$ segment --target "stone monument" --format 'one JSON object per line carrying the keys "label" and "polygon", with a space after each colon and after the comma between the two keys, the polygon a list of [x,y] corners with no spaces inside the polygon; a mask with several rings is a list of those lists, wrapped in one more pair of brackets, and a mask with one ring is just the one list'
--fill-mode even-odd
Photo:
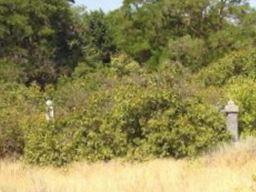
{"label": "stone monument", "polygon": [[227,117],[226,122],[227,126],[227,130],[231,133],[232,139],[233,141],[237,142],[239,139],[238,121],[238,119],[239,108],[231,99],[225,107],[224,112],[226,113]]}
{"label": "stone monument", "polygon": [[53,101],[49,99],[47,99],[46,104],[46,120],[49,122],[54,120],[54,112]]}

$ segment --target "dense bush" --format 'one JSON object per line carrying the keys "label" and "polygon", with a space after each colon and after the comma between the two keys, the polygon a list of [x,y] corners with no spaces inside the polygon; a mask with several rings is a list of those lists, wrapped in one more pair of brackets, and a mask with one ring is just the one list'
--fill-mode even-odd
{"label": "dense bush", "polygon": [[31,122],[28,124],[23,125],[23,130],[25,134],[24,138],[25,142],[24,157],[27,162],[40,165],[45,164],[53,164],[59,166],[75,160],[77,158],[78,148],[74,144],[75,135],[73,135],[74,131],[68,127],[67,128],[66,122],[46,123],[44,119],[38,117],[35,123]]}
{"label": "dense bush", "polygon": [[256,59],[256,50],[254,49],[250,49],[252,50],[248,50],[236,51],[229,54],[200,71],[198,75],[198,80],[202,82],[204,85],[208,86],[210,85],[221,86],[225,85],[230,78],[237,76],[241,76],[248,77],[246,76],[255,77],[256,73],[255,69]]}
{"label": "dense bush", "polygon": [[256,94],[255,89],[256,84],[255,79],[256,75],[255,66],[256,60],[255,53],[255,49],[248,50],[236,51],[231,53],[227,55],[223,58],[203,69],[199,73],[194,76],[197,85],[202,84],[202,85],[197,87],[198,94],[205,98],[203,99],[208,103],[214,103],[218,109],[224,108],[224,106],[229,99],[234,100],[236,104],[238,104],[240,109],[239,116],[239,130],[242,135],[255,135],[255,131],[256,125],[255,117],[256,113],[255,108]]}
{"label": "dense bush", "polygon": [[23,71],[22,67],[18,66],[14,63],[6,59],[0,59],[0,81],[1,83],[6,82],[22,82],[23,76]]}
{"label": "dense bush", "polygon": [[195,155],[203,150],[215,145],[219,142],[223,141],[226,137],[224,124],[220,114],[209,106],[207,107],[195,98],[191,101],[182,100],[176,93],[170,90],[160,89],[151,87],[150,89],[146,90],[141,94],[140,91],[136,92],[137,89],[133,91],[136,95],[130,96],[123,95],[114,109],[114,118],[111,118],[112,127],[119,128],[125,132],[127,143],[129,147],[128,152],[131,157],[136,158],[144,158],[149,156],[158,157],[166,157],[170,156],[177,157],[181,157]]}
{"label": "dense bush", "polygon": [[192,37],[188,35],[183,37],[176,39],[178,40],[172,40],[174,39],[169,40],[168,50],[169,54],[169,58],[172,60],[181,62],[184,66],[188,67],[193,70],[197,70],[199,69],[206,64],[205,57],[206,53],[207,55],[207,50],[204,41],[200,39],[196,39],[190,38]]}
{"label": "dense bush", "polygon": [[[174,157],[178,158],[197,155],[223,141],[227,141],[229,137],[226,131],[223,116],[219,111],[230,97],[234,99],[241,109],[239,125],[243,134],[254,134],[255,122],[254,117],[256,113],[254,109],[255,86],[253,66],[254,62],[254,51],[241,53],[225,59],[231,62],[218,64],[206,68],[196,76],[197,80],[208,75],[208,71],[216,70],[224,80],[216,86],[202,86],[194,80],[195,76],[190,76],[184,67],[175,63],[165,63],[155,71],[149,70],[139,65],[124,54],[116,55],[108,67],[93,70],[83,75],[78,76],[74,74],[72,78],[61,77],[56,87],[49,86],[42,92],[36,85],[28,87],[22,85],[5,82],[1,86],[1,107],[0,112],[1,120],[0,152],[2,156],[17,154],[23,154],[26,161],[35,164],[53,164],[59,166],[73,161],[85,159],[89,161],[108,160],[119,157],[137,160],[162,157]],[[44,115],[44,100],[48,96],[53,96],[56,112],[55,122],[46,123]],[[244,70],[235,72],[234,67],[240,66],[241,61]],[[217,78],[211,81],[217,83],[221,78]],[[229,72],[237,74],[236,78]]]}
{"label": "dense bush", "polygon": [[[229,98],[233,98],[241,108],[240,120],[241,132],[253,134],[255,127],[255,65],[256,61],[255,38],[255,11],[244,1],[177,0],[163,1],[124,0],[122,8],[105,14],[101,11],[90,12],[85,9],[71,7],[72,0],[33,0],[14,0],[10,1],[0,0],[0,37],[0,157],[22,155],[29,163],[62,165],[75,160],[86,159],[90,161],[107,160],[119,157],[141,160],[151,158],[172,156],[176,158],[195,155],[228,139],[222,114],[219,111],[226,103]],[[55,109],[55,120],[49,123],[45,121],[45,97],[53,98]]]}
{"label": "dense bush", "polygon": [[244,135],[256,135],[256,118],[255,120],[256,112],[255,106],[256,104],[256,80],[247,78],[243,78],[239,77],[241,78],[236,78],[229,82],[229,83],[226,87],[227,97],[231,98],[238,104],[240,109],[239,116],[239,128],[240,132]]}
{"label": "dense bush", "polygon": [[[112,85],[107,81],[108,77],[101,84],[101,89],[86,89],[83,81],[76,81],[75,87],[79,87],[83,89],[71,89],[76,92],[84,93],[86,100],[79,108],[80,100],[73,100],[73,104],[77,102],[77,107],[75,111],[66,111],[66,115],[61,118],[56,117],[56,121],[48,124],[42,121],[37,117],[31,121],[26,122],[24,127],[25,133],[25,158],[29,163],[44,164],[50,164],[61,165],[75,160],[86,159],[90,161],[103,160],[109,160],[118,157],[123,157],[141,160],[154,157],[176,157],[193,156],[219,143],[228,139],[228,135],[225,130],[225,124],[222,115],[213,107],[202,102],[196,96],[182,97],[176,89],[172,88],[175,83],[175,75],[165,69],[165,70],[150,74],[144,73],[132,76],[112,76]],[[79,95],[83,98],[83,93]]]}
{"label": "dense bush", "polygon": [[40,103],[43,97],[39,90],[38,86],[32,86],[29,88],[27,88],[23,85],[12,83],[2,83],[0,87],[0,120],[1,118],[0,125],[0,157],[9,156],[14,156],[12,155],[18,156],[23,153],[24,141],[22,128],[21,124],[24,119],[29,118],[33,115],[37,113],[40,108]]}

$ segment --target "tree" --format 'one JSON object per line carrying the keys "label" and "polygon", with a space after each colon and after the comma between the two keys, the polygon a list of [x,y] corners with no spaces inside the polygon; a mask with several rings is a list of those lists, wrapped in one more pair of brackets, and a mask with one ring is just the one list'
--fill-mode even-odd
{"label": "tree", "polygon": [[59,75],[65,73],[62,71],[68,71],[76,65],[79,54],[79,48],[75,47],[73,42],[78,38],[75,25],[74,27],[73,14],[68,0],[32,0],[16,0],[10,1],[0,0],[0,43],[1,47],[0,54],[1,58],[7,58],[14,61],[18,65],[23,65],[26,73],[26,78],[22,80],[29,85],[33,81],[37,81],[42,87],[47,83],[53,83]]}
{"label": "tree", "polygon": [[101,63],[106,64],[111,62],[111,55],[116,51],[116,47],[114,43],[109,24],[107,22],[106,17],[102,10],[98,10],[100,11],[94,11],[90,13],[87,13],[83,15],[83,20],[84,30],[83,34],[84,42],[83,47],[84,59],[90,67],[91,66],[95,66],[95,63]]}
{"label": "tree", "polygon": [[[115,40],[119,49],[123,50],[140,63],[147,63],[152,61],[152,58],[159,58],[168,48],[168,43],[170,39],[175,40],[188,35],[201,41],[205,42],[213,34],[234,25],[232,22],[235,19],[241,18],[241,11],[247,12],[248,8],[245,2],[240,0],[171,0],[125,0],[122,8],[113,13],[110,14],[115,31]],[[160,59],[154,59],[157,63]]]}

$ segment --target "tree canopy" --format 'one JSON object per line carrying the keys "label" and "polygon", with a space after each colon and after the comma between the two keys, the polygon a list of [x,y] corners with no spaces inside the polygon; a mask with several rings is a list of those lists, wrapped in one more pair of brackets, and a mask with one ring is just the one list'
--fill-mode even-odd
{"label": "tree canopy", "polygon": [[106,64],[111,62],[111,57],[118,52],[124,52],[142,65],[151,66],[158,66],[163,59],[180,62],[186,67],[196,70],[231,51],[253,44],[252,39],[255,34],[254,25],[255,10],[251,8],[246,1],[236,0],[125,0],[121,8],[106,14],[99,10],[90,12],[80,9],[74,8],[72,1],[62,0],[41,1],[18,0],[8,1],[0,0],[0,7],[0,58],[12,61],[24,72],[20,80],[28,85],[35,81],[43,87],[49,83],[55,83],[60,75],[70,76],[77,66],[83,62],[85,66],[93,67]]}

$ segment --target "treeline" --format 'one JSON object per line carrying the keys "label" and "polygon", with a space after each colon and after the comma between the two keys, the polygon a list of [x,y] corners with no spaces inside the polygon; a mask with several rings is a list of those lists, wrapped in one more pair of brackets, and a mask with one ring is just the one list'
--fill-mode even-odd
{"label": "treeline", "polygon": [[[91,12],[82,7],[74,7],[73,2],[66,0],[14,0],[10,1],[0,0],[0,156],[4,157],[9,156],[21,157],[31,163],[61,165],[77,160],[86,159],[91,161],[100,160],[108,160],[118,157],[140,160],[151,158],[172,156],[177,158],[197,155],[230,138],[225,129],[224,118],[220,111],[229,99],[235,100],[241,108],[240,125],[242,135],[254,134],[255,123],[256,83],[256,51],[255,47],[256,27],[256,11],[244,0],[125,0],[122,7],[106,14],[100,10]],[[54,122],[47,123],[44,116],[45,108],[44,102],[46,97],[52,97],[56,108],[56,118]]]}
{"label": "treeline", "polygon": [[[59,76],[71,77],[77,66],[91,69],[106,66],[111,63],[112,57],[123,52],[143,66],[156,68],[166,60],[170,62],[177,62],[190,69],[195,71],[226,54],[231,51],[238,50],[253,45],[255,32],[255,12],[246,2],[239,0],[159,0],[125,0],[121,9],[105,14],[101,11],[90,12],[85,9],[73,7],[70,1],[66,0],[36,0],[32,2],[28,0],[16,0],[8,1],[0,0],[0,7],[1,14],[0,21],[0,57],[3,62],[8,61],[6,68],[7,74],[1,80],[8,80],[8,77],[28,85],[35,81],[42,87],[50,83],[56,83]],[[12,74],[7,69],[11,65]]]}

